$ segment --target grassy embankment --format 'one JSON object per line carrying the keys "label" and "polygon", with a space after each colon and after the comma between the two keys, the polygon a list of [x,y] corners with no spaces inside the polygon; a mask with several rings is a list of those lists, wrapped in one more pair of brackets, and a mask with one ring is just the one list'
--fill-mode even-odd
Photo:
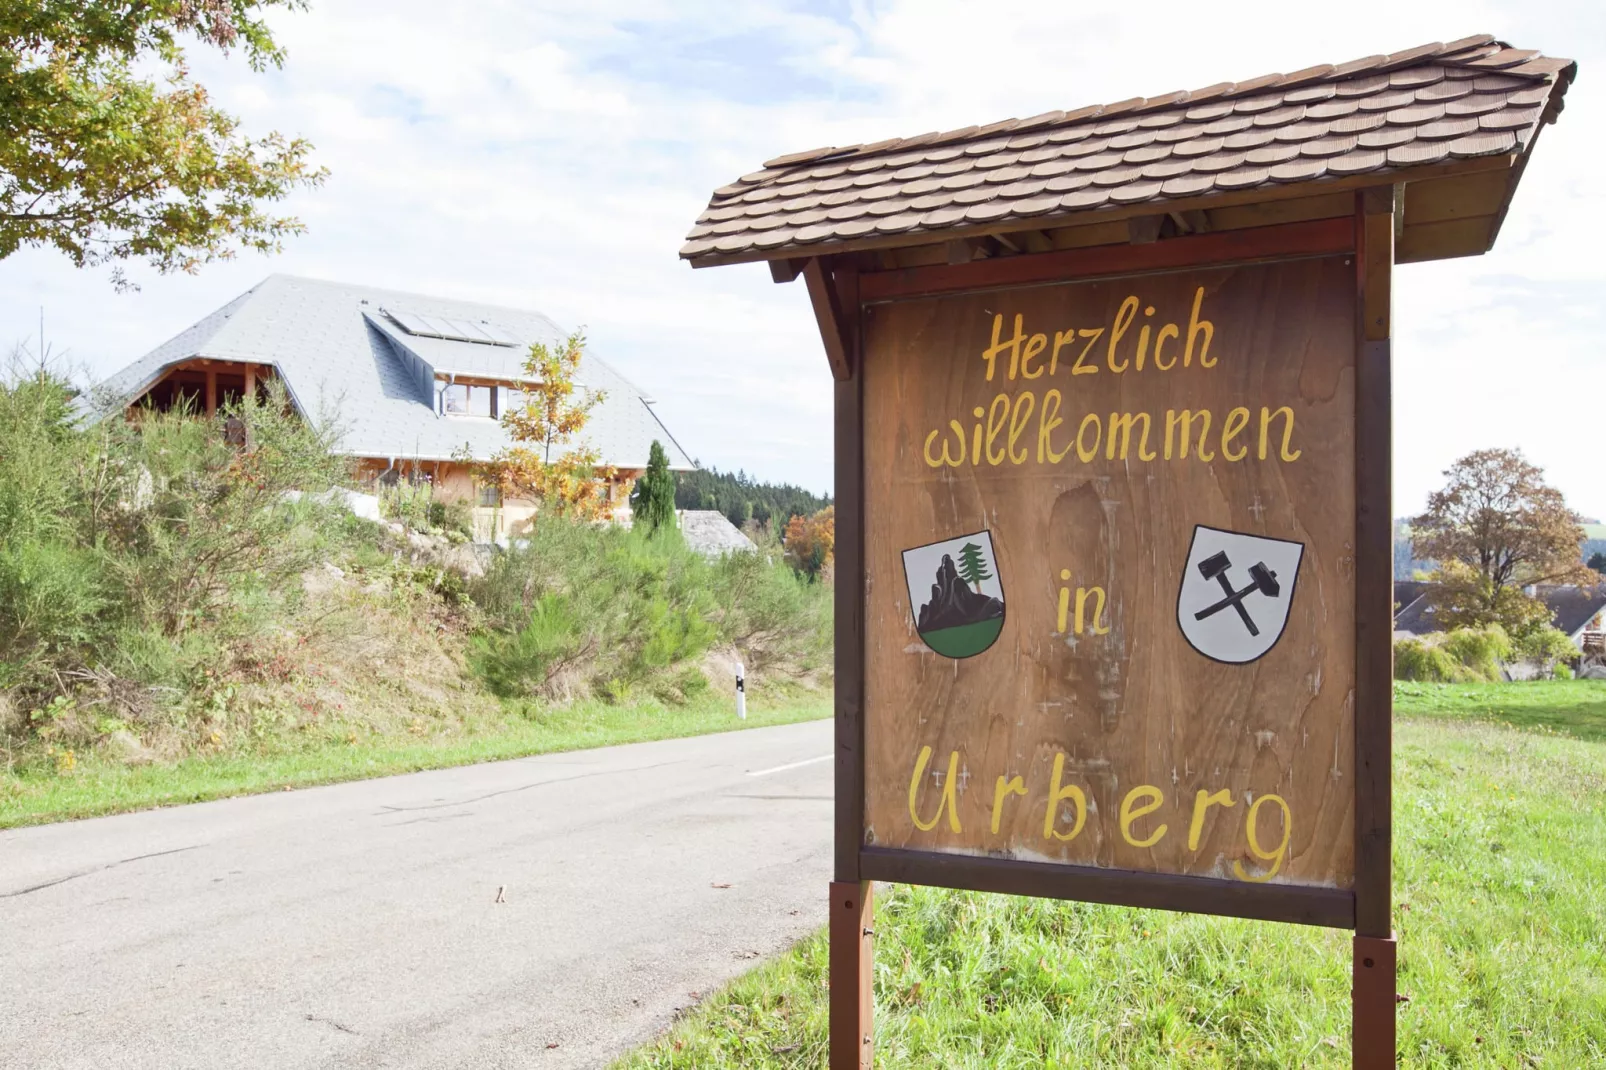
{"label": "grassy embankment", "polygon": [[802,691],[755,696],[748,704],[746,721],[738,721],[727,695],[677,706],[650,700],[619,705],[590,700],[557,707],[510,702],[445,726],[433,725],[427,735],[368,734],[351,739],[324,741],[298,749],[191,756],[170,762],[136,765],[91,754],[66,774],[0,772],[0,829],[279,790],[556,752],[793,723],[831,716],[830,693]]}
{"label": "grassy embankment", "polygon": [[[1580,681],[1505,685],[1399,685],[1396,741],[1396,923],[1400,942],[1399,1064],[1414,1067],[1549,1067],[1566,1070],[1606,1065],[1606,683]],[[1349,936],[1344,932],[1158,912],[882,885],[876,919],[877,1067],[1006,1069],[1077,1066],[1281,1068],[1349,1066]],[[661,1041],[623,1060],[618,1068],[814,1068],[826,1065],[826,943],[818,936],[717,993]]]}
{"label": "grassy embankment", "polygon": [[0,382],[0,827],[541,752],[734,728],[731,668],[736,659],[746,665],[755,726],[827,714],[831,590],[792,571],[770,536],[763,551],[705,559],[673,533],[571,522],[554,510],[509,549],[473,548],[467,507],[404,483],[383,492],[384,523],[357,519],[322,492],[348,486],[353,473],[333,449],[333,432],[290,416],[284,397],[243,405],[212,420],[146,412],[138,421],[80,419],[63,384],[34,375]]}

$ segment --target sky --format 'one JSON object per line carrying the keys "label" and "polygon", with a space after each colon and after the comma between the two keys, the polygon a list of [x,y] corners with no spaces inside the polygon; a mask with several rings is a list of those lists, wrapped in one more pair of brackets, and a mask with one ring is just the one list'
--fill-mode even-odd
{"label": "sky", "polygon": [[251,131],[306,136],[330,179],[283,204],[309,228],[273,257],[249,253],[184,276],[129,268],[137,292],[116,292],[107,269],[77,270],[56,253],[28,249],[0,262],[0,348],[38,343],[42,309],[46,346],[96,378],[108,375],[272,273],[288,273],[539,310],[566,327],[586,327],[592,349],[645,389],[679,442],[703,463],[828,492],[831,481],[831,380],[803,285],[773,285],[763,264],[692,271],[676,253],[712,191],[778,154],[819,146],[863,142],[1249,78],[1484,32],[1581,63],[1559,124],[1545,128],[1494,251],[1482,257],[1399,267],[1395,291],[1395,513],[1416,513],[1453,459],[1479,447],[1520,447],[1586,516],[1606,517],[1606,482],[1595,446],[1606,320],[1606,100],[1594,86],[1606,40],[1597,0],[1423,0],[1310,5],[905,0],[798,3],[608,0],[312,0],[308,11],[276,12],[270,21],[289,55],[283,70],[253,74],[243,58],[192,48],[192,72]]}

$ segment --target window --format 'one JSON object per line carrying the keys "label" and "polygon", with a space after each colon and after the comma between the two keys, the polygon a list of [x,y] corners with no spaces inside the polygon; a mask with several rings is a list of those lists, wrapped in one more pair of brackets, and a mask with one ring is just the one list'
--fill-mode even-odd
{"label": "window", "polygon": [[486,417],[495,416],[494,397],[495,387],[454,383],[443,386],[442,393],[441,411],[446,414]]}
{"label": "window", "polygon": [[511,387],[501,387],[503,394],[501,412],[520,411],[528,404],[528,397],[524,390]]}
{"label": "window", "polygon": [[481,484],[478,488],[478,506],[483,507],[499,507],[502,503],[502,495],[501,488],[495,484]]}

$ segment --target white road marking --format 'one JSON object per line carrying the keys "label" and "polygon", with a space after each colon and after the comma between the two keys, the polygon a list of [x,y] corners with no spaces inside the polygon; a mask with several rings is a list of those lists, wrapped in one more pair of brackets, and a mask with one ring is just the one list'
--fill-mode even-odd
{"label": "white road marking", "polygon": [[746,774],[751,777],[759,777],[787,771],[831,760],[834,755],[829,754],[822,756],[767,769],[758,771],[751,771]]}

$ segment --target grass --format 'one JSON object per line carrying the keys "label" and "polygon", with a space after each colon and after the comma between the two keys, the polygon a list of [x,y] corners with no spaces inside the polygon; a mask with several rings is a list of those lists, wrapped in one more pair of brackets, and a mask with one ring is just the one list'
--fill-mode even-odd
{"label": "grass", "polygon": [[830,693],[806,693],[799,696],[750,696],[746,721],[736,720],[730,699],[709,697],[680,707],[649,701],[617,706],[593,701],[563,706],[506,703],[498,716],[470,721],[450,733],[421,738],[385,734],[351,735],[346,742],[321,741],[300,749],[213,754],[148,765],[126,765],[94,754],[75,759],[71,768],[34,767],[0,773],[0,829],[255,793],[556,752],[799,722],[831,715]]}
{"label": "grass", "polygon": [[1463,721],[1470,718],[1536,731],[1554,731],[1597,742],[1606,742],[1606,681],[1584,680],[1552,680],[1510,684],[1488,683],[1448,684],[1398,682],[1394,685],[1396,714]]}
{"label": "grass", "polygon": [[[1543,1067],[1563,1070],[1606,1065],[1606,723],[1601,686],[1565,683],[1402,689],[1403,717],[1396,730],[1396,922],[1400,943],[1399,1065],[1414,1067]],[[876,1065],[883,1068],[1200,1067],[1348,1067],[1350,938],[1348,932],[1092,905],[882,885],[876,919]],[[817,1068],[826,1065],[827,949],[820,935],[716,994],[660,1041],[622,1060],[616,1068]],[[1521,731],[1493,720],[1545,730]]]}

